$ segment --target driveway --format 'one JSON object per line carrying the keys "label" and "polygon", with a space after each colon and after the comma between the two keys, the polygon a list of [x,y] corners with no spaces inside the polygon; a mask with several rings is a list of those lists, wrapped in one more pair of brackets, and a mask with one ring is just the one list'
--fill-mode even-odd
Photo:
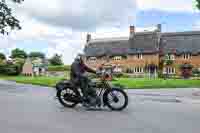
{"label": "driveway", "polygon": [[[74,109],[63,108],[54,97],[56,91],[52,88],[17,84],[13,82],[0,81],[0,103],[1,107],[0,112],[0,128],[2,133],[58,133],[56,132],[78,133],[82,132],[86,133],[149,133],[199,133],[200,129],[199,123],[200,123],[200,103],[184,102],[181,98],[174,93],[166,90],[165,94],[170,94],[163,96],[154,94],[162,93],[154,90],[149,91],[143,90],[134,90],[128,92],[130,100],[128,108],[121,112],[113,112],[106,109],[99,111],[86,111],[80,105]],[[173,100],[177,98],[180,100]]]}

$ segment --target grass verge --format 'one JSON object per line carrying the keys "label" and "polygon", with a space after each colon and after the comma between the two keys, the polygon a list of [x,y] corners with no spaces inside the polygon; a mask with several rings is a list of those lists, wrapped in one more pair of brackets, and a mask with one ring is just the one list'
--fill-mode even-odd
{"label": "grass verge", "polygon": [[[113,81],[112,80],[112,84],[116,85],[120,85],[126,87],[124,88],[139,89],[149,89],[171,88],[200,88],[200,80],[192,80],[174,79],[166,79],[168,80],[160,79],[146,79],[140,78],[142,79],[128,78],[120,78]],[[16,81],[18,83],[30,84],[37,85],[45,86],[54,87],[57,82],[65,78],[61,77],[33,77],[15,76],[0,76],[0,79]]]}

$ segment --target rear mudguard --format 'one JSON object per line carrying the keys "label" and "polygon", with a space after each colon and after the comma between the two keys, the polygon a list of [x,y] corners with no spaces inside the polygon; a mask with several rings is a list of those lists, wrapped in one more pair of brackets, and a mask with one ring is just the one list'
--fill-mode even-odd
{"label": "rear mudguard", "polygon": [[67,80],[63,80],[59,82],[58,82],[55,87],[57,91],[60,90],[61,90],[67,87],[73,88],[73,86],[71,82],[72,81]]}
{"label": "rear mudguard", "polygon": [[[69,80],[63,80],[61,81],[56,84],[56,88],[57,92],[60,91],[61,91],[66,88],[70,88],[73,89],[78,96],[79,100],[81,95],[80,94],[80,93],[74,85],[73,87],[73,83]],[[77,99],[76,101],[78,101]],[[57,94],[58,96],[58,93]]]}

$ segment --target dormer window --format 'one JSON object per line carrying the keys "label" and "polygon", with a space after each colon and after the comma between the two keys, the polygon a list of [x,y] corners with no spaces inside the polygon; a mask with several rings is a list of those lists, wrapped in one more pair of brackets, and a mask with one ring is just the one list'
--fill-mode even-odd
{"label": "dormer window", "polygon": [[135,58],[139,59],[142,59],[143,57],[144,56],[140,53],[139,52],[136,56],[138,57]]}
{"label": "dormer window", "polygon": [[184,53],[183,56],[184,59],[191,59],[191,54],[189,53]]}
{"label": "dormer window", "polygon": [[113,59],[114,60],[118,61],[116,60],[122,60],[122,57],[120,56],[114,56]]}
{"label": "dormer window", "polygon": [[98,59],[95,57],[91,57],[90,56],[89,61],[94,62]]}

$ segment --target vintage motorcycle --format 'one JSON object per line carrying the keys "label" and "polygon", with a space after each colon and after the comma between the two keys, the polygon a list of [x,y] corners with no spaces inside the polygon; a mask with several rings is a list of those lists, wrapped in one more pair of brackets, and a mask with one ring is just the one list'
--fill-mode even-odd
{"label": "vintage motorcycle", "polygon": [[[92,87],[96,89],[96,92],[98,96],[101,100],[100,104],[99,104],[95,107],[100,108],[101,108],[106,106],[110,108],[111,110],[120,111],[126,108],[128,104],[128,97],[126,93],[122,88],[116,87],[112,87],[108,81],[109,74],[101,71],[97,74],[100,80],[95,81],[91,81],[89,84],[89,87]],[[83,102],[82,97],[83,99],[82,90],[77,86],[80,86],[73,83],[69,80],[62,80],[56,84],[57,93],[57,97],[60,103],[65,107],[73,108],[74,107],[78,104],[82,104]]]}

